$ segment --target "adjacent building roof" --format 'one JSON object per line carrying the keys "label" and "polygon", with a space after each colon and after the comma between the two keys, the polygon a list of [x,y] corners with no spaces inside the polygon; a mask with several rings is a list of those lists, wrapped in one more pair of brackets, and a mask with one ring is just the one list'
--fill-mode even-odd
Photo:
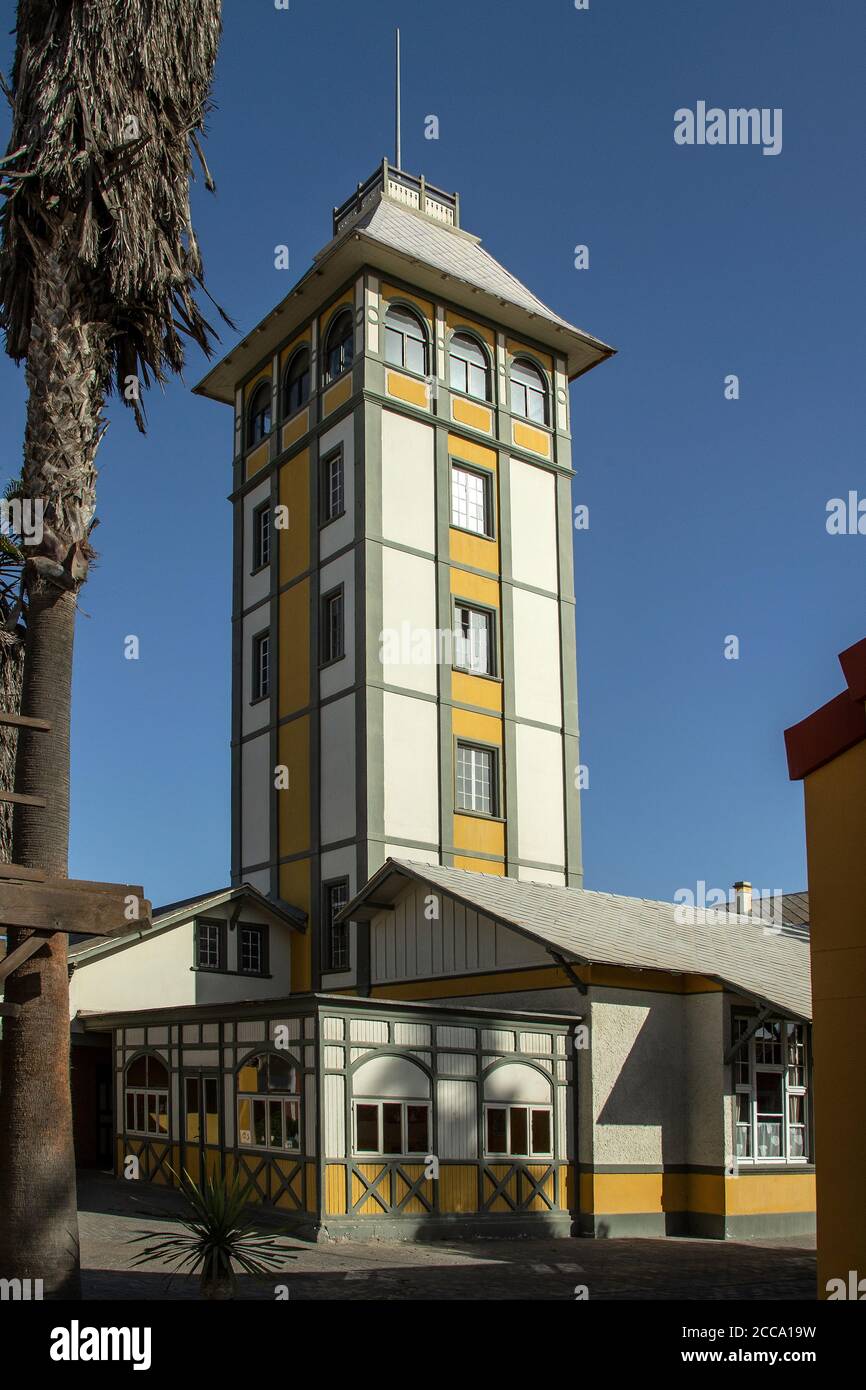
{"label": "adjacent building roof", "polygon": [[151,923],[143,929],[130,924],[129,929],[106,937],[83,937],[70,942],[69,954],[79,965],[91,957],[163,931],[228,903],[249,903],[296,930],[305,931],[307,918],[303,911],[289,904],[270,899],[249,883],[233,887],[221,888],[205,894],[178,901],[153,910]]}
{"label": "adjacent building roof", "polygon": [[715,980],[725,988],[790,1017],[811,1019],[811,993],[808,936],[800,929],[730,912],[693,912],[694,921],[681,920],[687,913],[673,904],[531,882],[400,859],[389,859],[340,915],[341,919],[370,920],[383,906],[389,906],[411,880],[431,885],[502,925],[540,943],[572,963],[607,965],[701,976]]}
{"label": "adjacent building roof", "polygon": [[866,638],[840,653],[839,659],[848,688],[802,721],[784,731],[790,780],[800,780],[866,739]]}
{"label": "adjacent building roof", "polygon": [[444,203],[431,197],[429,206],[438,210],[434,215],[404,201],[422,181],[386,168],[384,178],[376,175],[360,188],[356,206],[344,205],[345,216],[334,218],[339,231],[315,257],[313,264],[279,304],[195,386],[196,393],[233,404],[235,386],[264,360],[352,274],[365,265],[411,281],[414,286],[438,295],[539,342],[564,358],[570,380],[615,354],[615,349],[556,314],[481,246],[479,238],[450,223],[438,220]]}

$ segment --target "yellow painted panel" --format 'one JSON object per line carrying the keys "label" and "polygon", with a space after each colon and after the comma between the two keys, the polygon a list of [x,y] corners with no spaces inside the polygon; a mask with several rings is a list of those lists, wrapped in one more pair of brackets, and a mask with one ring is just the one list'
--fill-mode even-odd
{"label": "yellow painted panel", "polygon": [[394,371],[387,371],[386,376],[386,389],[388,394],[421,408],[428,408],[430,403],[428,389],[425,383]]}
{"label": "yellow painted panel", "polygon": [[[723,1174],[704,1174],[692,1173],[685,1176],[685,1201],[679,1209],[723,1215],[725,1207],[725,1180]],[[667,1199],[667,1179],[665,1185],[665,1201],[666,1211],[675,1209]]]}
{"label": "yellow painted panel", "polygon": [[811,1212],[815,1210],[815,1175],[809,1173],[745,1174],[741,1171],[738,1178],[725,1178],[725,1196],[727,1213],[733,1215],[768,1213]]}
{"label": "yellow painted panel", "polygon": [[[279,866],[280,898],[309,914],[311,893],[310,880],[310,860],[303,859]],[[309,930],[305,933],[292,933],[291,944],[292,957],[291,962],[291,977],[292,992],[302,992],[311,988],[311,948]]]}
{"label": "yellow painted panel", "polygon": [[313,1211],[317,1210],[317,1202],[316,1187],[317,1183],[316,1174],[316,1166],[313,1162],[305,1164],[306,1184],[305,1192],[306,1200],[306,1210]]}
{"label": "yellow painted panel", "polygon": [[[488,1210],[498,1212],[512,1212],[518,1200],[517,1185],[517,1172],[512,1172],[503,1189],[502,1195],[498,1196],[490,1205]],[[509,1170],[509,1165],[492,1165],[484,1174],[484,1181],[485,1199],[489,1199],[496,1186],[504,1179]],[[513,1205],[508,1202],[505,1194],[512,1199]],[[491,1180],[492,1176],[496,1179],[495,1183]]]}
{"label": "yellow painted panel", "polygon": [[336,1164],[327,1164],[325,1171],[325,1196],[324,1209],[326,1214],[337,1215],[344,1215],[347,1209],[346,1198],[346,1169],[344,1165]]}
{"label": "yellow painted panel", "polygon": [[496,450],[467,439],[450,431],[448,438],[448,444],[449,454],[456,459],[496,472],[498,463],[498,458]]}
{"label": "yellow painted panel", "polygon": [[512,356],[524,354],[534,357],[545,365],[550,374],[553,365],[551,356],[542,350],[528,345],[519,340],[508,338],[506,342],[507,351]]}
{"label": "yellow painted panel", "polygon": [[287,364],[288,360],[302,343],[311,343],[312,329],[310,324],[292,340],[282,352],[280,358],[280,365],[281,369]]}
{"label": "yellow painted panel", "polygon": [[505,857],[505,826],[499,822],[489,821],[482,818],[454,814],[454,845],[457,850],[474,852],[481,855],[491,855]]}
{"label": "yellow painted panel", "polygon": [[594,1213],[594,1194],[593,1177],[592,1173],[581,1172],[579,1176],[580,1210],[587,1213]]}
{"label": "yellow painted panel", "polygon": [[468,565],[496,575],[499,571],[499,550],[498,541],[489,539],[466,532],[450,528],[450,557],[454,563]]}
{"label": "yellow painted panel", "polygon": [[[412,1197],[401,1209],[404,1214],[428,1214],[428,1209],[418,1197]],[[394,1199],[396,1204],[403,1200],[409,1190],[409,1186],[400,1175],[396,1173]],[[423,1174],[424,1170],[423,1165],[404,1165],[403,1170],[409,1179],[413,1182]],[[428,1203],[432,1203],[433,1195],[432,1183],[429,1181],[422,1183],[421,1190]]]}
{"label": "yellow painted panel", "polygon": [[566,1164],[559,1167],[559,1197],[561,1209],[570,1211],[575,1209],[576,1186],[574,1165]]}
{"label": "yellow painted panel", "polygon": [[213,1179],[219,1175],[221,1166],[221,1151],[207,1148],[205,1150],[205,1168],[207,1177]]}
{"label": "yellow painted panel", "polygon": [[428,321],[428,327],[432,322],[434,315],[433,306],[431,302],[413,293],[400,289],[384,282],[381,286],[381,296],[383,300],[388,301],[392,299],[401,299],[413,304],[420,309]]}
{"label": "yellow painted panel", "polygon": [[307,707],[310,702],[309,650],[310,596],[309,581],[304,579],[281,594],[279,600],[279,638],[278,645],[279,713],[281,717]]}
{"label": "yellow painted panel", "polygon": [[[540,1181],[548,1165],[535,1165],[529,1164],[521,1178],[521,1201],[526,1200],[535,1189],[533,1184],[529,1180],[526,1174],[531,1174],[536,1181]],[[532,1211],[546,1211],[551,1208],[540,1193],[536,1193],[527,1203],[526,1209]],[[541,1185],[541,1193],[545,1194],[551,1203],[553,1202],[554,1190],[554,1183],[553,1174],[552,1171]]]}
{"label": "yellow painted panel", "polygon": [[288,769],[289,787],[278,791],[278,819],[279,851],[281,857],[302,853],[310,848],[310,786],[309,717],[303,716],[279,727],[278,735],[279,764]]}
{"label": "yellow painted panel", "polygon": [[477,1168],[473,1165],[448,1165],[440,1166],[439,1193],[441,1211],[452,1213],[474,1213],[477,1209]]}
{"label": "yellow painted panel", "polygon": [[597,1173],[593,1175],[594,1181],[594,1211],[598,1214],[641,1213],[663,1212],[663,1175],[659,1173]]}
{"label": "yellow painted panel", "polygon": [[452,399],[452,416],[455,422],[461,423],[483,432],[492,433],[493,421],[493,414],[491,408],[455,395]]}
{"label": "yellow painted panel", "polygon": [[331,387],[325,393],[323,400],[322,415],[326,417],[349,399],[352,393],[352,371],[349,370]]}
{"label": "yellow painted panel", "polygon": [[246,479],[248,480],[257,473],[263,469],[268,462],[269,458],[269,443],[266,441],[249,455],[246,461]]}
{"label": "yellow painted panel", "polygon": [[495,333],[486,326],[466,318],[460,313],[447,309],[445,315],[446,326],[449,332],[458,331],[462,328],[467,328],[474,332],[485,341],[491,350],[495,350]]}
{"label": "yellow painted panel", "polygon": [[471,675],[457,671],[452,671],[452,699],[460,703],[480,706],[501,712],[502,706],[502,686],[500,682]]}
{"label": "yellow painted panel", "polygon": [[306,433],[309,428],[309,410],[305,408],[300,410],[283,426],[281,440],[281,447],[285,450]]}
{"label": "yellow painted panel", "polygon": [[498,609],[500,605],[500,586],[498,581],[461,569],[449,567],[451,593],[463,599],[477,602],[489,607]]}
{"label": "yellow painted panel", "polygon": [[473,872],[485,873],[495,876],[505,876],[504,863],[490,860],[455,854],[453,867]]}
{"label": "yellow painted panel", "polygon": [[231,1185],[234,1181],[237,1167],[234,1154],[226,1153],[225,1158],[225,1167],[227,1182]]}
{"label": "yellow painted panel", "polygon": [[486,743],[502,745],[502,721],[494,716],[482,714],[472,711],[454,708],[452,712],[452,731],[457,737],[477,740]]}
{"label": "yellow painted panel", "polygon": [[339,309],[345,305],[351,306],[354,311],[355,297],[354,287],[346,291],[326,309],[319,319],[319,327],[320,335],[324,334],[330,326],[332,320]]}
{"label": "yellow painted panel", "polygon": [[276,532],[279,538],[280,585],[284,584],[309,568],[310,551],[309,540],[309,502],[310,490],[309,473],[310,461],[309,450],[305,449],[281,467],[279,477],[279,503],[288,510],[277,519],[285,524],[279,526]]}
{"label": "yellow painted panel", "polygon": [[[352,1205],[359,1201],[366,1189],[358,1174],[359,1172],[369,1182],[375,1180],[384,1169],[385,1165],[378,1163],[358,1164],[358,1172],[352,1172]],[[357,1210],[357,1214],[366,1215],[384,1215],[383,1208],[374,1196],[369,1196]],[[379,1185],[384,1202],[389,1202],[389,1180],[387,1176]]]}
{"label": "yellow painted panel", "polygon": [[527,450],[537,453],[549,459],[551,452],[551,440],[548,434],[519,420],[513,420],[513,440],[516,445]]}

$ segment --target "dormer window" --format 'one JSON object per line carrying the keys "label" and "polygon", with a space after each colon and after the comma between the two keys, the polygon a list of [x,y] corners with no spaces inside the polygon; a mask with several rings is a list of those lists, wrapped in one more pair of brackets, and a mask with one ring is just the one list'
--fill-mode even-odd
{"label": "dormer window", "polygon": [[305,405],[310,395],[310,351],[305,347],[295,352],[290,361],[285,375],[283,409],[284,418],[289,418]]}
{"label": "dormer window", "polygon": [[326,382],[331,383],[349,369],[353,362],[354,350],[354,329],[351,311],[347,310],[338,315],[332,324],[328,333],[325,356],[326,362]]}
{"label": "dormer window", "polygon": [[487,356],[478,341],[467,333],[455,333],[451,340],[449,359],[450,385],[452,389],[485,401],[491,400],[489,364]]}
{"label": "dormer window", "polygon": [[544,425],[548,425],[548,397],[546,381],[541,371],[530,361],[523,358],[515,358],[511,366],[511,407],[513,415]]}
{"label": "dormer window", "polygon": [[262,382],[253,393],[250,403],[248,421],[248,446],[253,447],[267,437],[271,429],[271,388],[269,382]]}
{"label": "dormer window", "polygon": [[425,330],[418,316],[402,305],[393,305],[388,308],[385,318],[385,358],[389,364],[407,369],[420,375],[427,375],[427,338]]}

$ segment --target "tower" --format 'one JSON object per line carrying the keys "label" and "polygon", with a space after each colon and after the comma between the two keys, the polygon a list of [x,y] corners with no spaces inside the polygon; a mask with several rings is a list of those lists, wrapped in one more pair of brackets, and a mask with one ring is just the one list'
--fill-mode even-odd
{"label": "tower", "polygon": [[562,885],[582,883],[568,382],[610,356],[614,350],[549,310],[460,227],[459,198],[384,162],[333,215],[333,236],[289,294],[195,389],[235,410],[232,754],[232,883],[245,881],[308,912],[309,930],[295,948],[292,989],[365,987],[365,939],[330,919],[390,855]]}

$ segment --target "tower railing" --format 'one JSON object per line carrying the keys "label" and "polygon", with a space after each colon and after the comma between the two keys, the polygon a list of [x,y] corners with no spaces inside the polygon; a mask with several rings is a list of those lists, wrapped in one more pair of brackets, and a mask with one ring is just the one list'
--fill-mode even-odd
{"label": "tower railing", "polygon": [[385,157],[381,165],[366,181],[358,184],[355,192],[341,205],[333,209],[333,232],[335,237],[378,196],[386,196],[447,226],[459,227],[459,194],[447,192],[427,182],[423,176],[416,176],[395,168]]}

